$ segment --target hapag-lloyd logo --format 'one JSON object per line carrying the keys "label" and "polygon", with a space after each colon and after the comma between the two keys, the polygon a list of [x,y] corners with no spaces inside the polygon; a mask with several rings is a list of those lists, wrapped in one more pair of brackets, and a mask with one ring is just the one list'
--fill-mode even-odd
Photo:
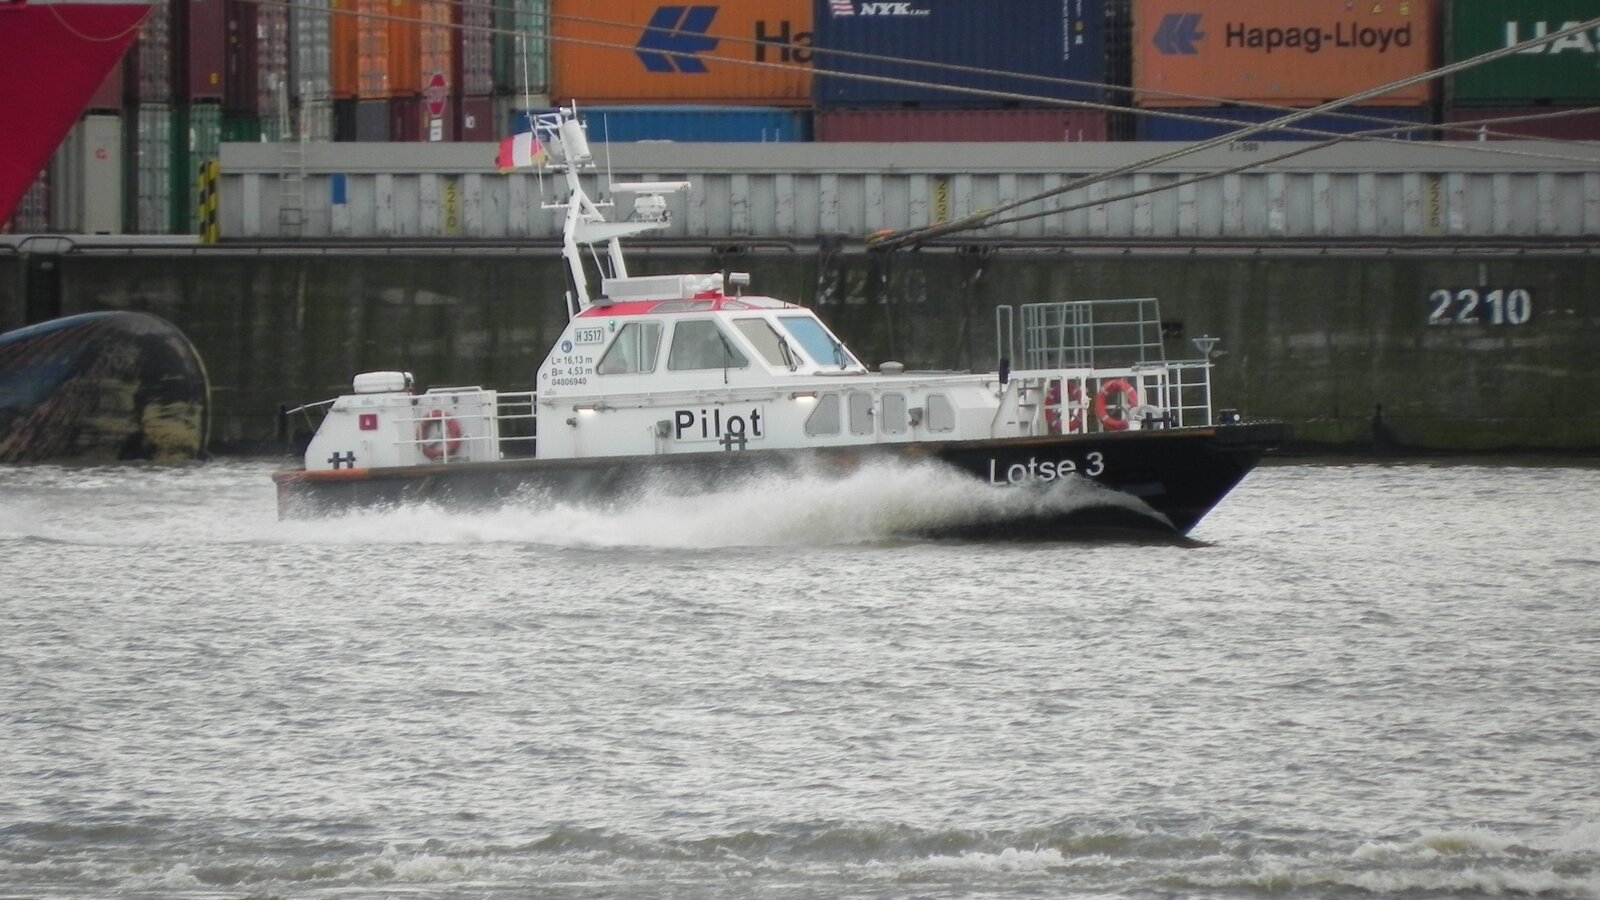
{"label": "hapag-lloyd logo", "polygon": [[[1229,49],[1259,50],[1269,54],[1282,50],[1315,54],[1327,49],[1371,50],[1381,54],[1396,48],[1410,48],[1414,43],[1413,23],[1388,27],[1364,25],[1354,20],[1332,23],[1331,27],[1318,25],[1257,27],[1243,22],[1227,22],[1222,31],[1224,46]],[[1202,13],[1171,13],[1162,18],[1153,37],[1153,42],[1162,55],[1198,55],[1202,50],[1206,33],[1201,30]]]}

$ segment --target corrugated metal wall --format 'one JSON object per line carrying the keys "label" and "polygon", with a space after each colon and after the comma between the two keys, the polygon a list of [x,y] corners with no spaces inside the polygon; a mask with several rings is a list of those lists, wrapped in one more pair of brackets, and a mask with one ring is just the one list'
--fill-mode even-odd
{"label": "corrugated metal wall", "polygon": [[[1244,174],[1227,175],[1126,199],[1114,199],[1281,152],[1288,144],[1226,147],[1082,189],[1020,212],[1095,204],[981,232],[983,238],[1048,239],[1329,239],[1476,237],[1585,237],[1600,234],[1600,149],[1569,147],[1566,154],[1588,161],[1563,161],[1535,152],[1518,169],[1470,144],[1335,146]],[[617,180],[691,179],[695,191],[667,198],[674,222],[664,235],[683,238],[811,240],[830,233],[859,238],[874,232],[947,220],[1062,186],[1080,175],[1114,169],[1132,161],[1129,144],[903,146],[891,170],[881,162],[881,144],[665,145],[613,145],[609,169]],[[557,214],[539,205],[566,193],[561,179],[525,173],[502,175],[491,172],[492,145],[334,145],[309,149],[305,237],[543,239],[559,235]],[[227,239],[280,238],[277,195],[282,149],[271,145],[225,145],[222,226]],[[1152,156],[1175,145],[1147,144],[1137,153]]]}

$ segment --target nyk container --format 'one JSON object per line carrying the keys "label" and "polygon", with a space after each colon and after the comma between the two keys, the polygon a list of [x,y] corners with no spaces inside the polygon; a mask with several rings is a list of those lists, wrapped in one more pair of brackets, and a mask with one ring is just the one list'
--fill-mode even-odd
{"label": "nyk container", "polygon": [[[888,3],[865,0],[815,0],[816,104],[818,108],[855,108],[875,106],[933,106],[979,108],[1046,105],[1050,99],[1101,100],[1106,71],[1105,0],[1007,0],[1002,11],[996,5],[965,0],[920,0]],[[936,68],[920,62],[1014,73],[1007,75]],[[997,97],[971,91],[1000,92],[1015,96]]]}
{"label": "nyk container", "polygon": [[[1224,101],[1249,101],[1296,107],[1314,106],[1424,73],[1434,68],[1437,13],[1436,0],[1294,0],[1221,0],[1198,4],[1190,0],[1133,0],[1132,68],[1135,105],[1155,107],[1215,106]],[[1433,80],[1361,101],[1363,105],[1424,107],[1433,101]]]}
{"label": "nyk container", "polygon": [[[589,141],[597,143],[651,141],[739,143],[744,142],[802,142],[811,140],[811,116],[808,111],[779,107],[761,108],[697,105],[693,106],[654,106],[580,107],[580,113],[587,124]],[[512,122],[512,133],[530,130],[526,112],[520,112]]]}
{"label": "nyk container", "polygon": [[760,0],[712,5],[664,5],[657,0],[617,0],[599,5],[587,0],[553,0],[550,94],[559,103],[645,105],[660,103],[779,106],[808,106],[811,100],[812,0]]}
{"label": "nyk container", "polygon": [[1452,140],[1538,139],[1572,141],[1600,141],[1600,111],[1581,107],[1539,106],[1517,107],[1489,107],[1465,106],[1446,110],[1444,118],[1445,124],[1470,125],[1473,130],[1447,131],[1444,136]]}
{"label": "nyk container", "polygon": [[[1592,29],[1447,76],[1446,100],[1453,105],[1511,105],[1539,102],[1585,105],[1600,102],[1600,29]],[[1592,0],[1519,0],[1514,4],[1499,0],[1453,0],[1446,18],[1446,62],[1456,62],[1541,37],[1600,15],[1600,4]]]}
{"label": "nyk container", "polygon": [[[1325,136],[1306,132],[1316,132],[1349,135],[1359,132],[1385,131],[1372,137],[1385,139],[1430,140],[1434,136],[1430,127],[1432,115],[1428,108],[1377,107],[1347,107],[1339,111],[1344,115],[1322,114],[1307,118],[1285,128],[1255,133],[1243,139],[1253,141],[1297,141],[1316,142],[1326,140]],[[1175,108],[1146,108],[1139,113],[1135,130],[1139,140],[1154,141],[1199,142],[1282,117],[1286,113],[1281,110],[1236,107],[1218,108],[1179,107]],[[1195,121],[1188,117],[1199,117],[1205,121]],[[1404,126],[1424,126],[1409,130]]]}
{"label": "nyk container", "polygon": [[1005,109],[983,110],[939,109],[886,109],[869,110],[818,110],[815,119],[816,140],[830,142],[1061,142],[1104,141],[1108,139],[1108,116],[1099,111],[1056,109]]}
{"label": "nyk container", "polygon": [[228,63],[228,49],[229,41],[225,0],[175,0],[176,7],[184,17],[181,33],[185,37],[187,49],[188,76],[183,98],[192,101],[223,101],[225,94],[225,75]]}
{"label": "nyk container", "polygon": [[493,0],[494,17],[493,68],[494,90],[504,94],[549,94],[549,0]]}

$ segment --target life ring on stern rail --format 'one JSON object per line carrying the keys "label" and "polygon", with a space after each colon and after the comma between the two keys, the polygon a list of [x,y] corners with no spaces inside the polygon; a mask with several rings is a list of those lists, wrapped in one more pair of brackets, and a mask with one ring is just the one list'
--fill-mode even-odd
{"label": "life ring on stern rail", "polygon": [[[1052,434],[1063,434],[1063,414],[1060,381],[1054,381],[1046,394],[1045,403],[1045,416],[1048,432]],[[1082,431],[1082,392],[1076,382],[1067,382],[1067,393],[1070,403],[1067,409],[1069,414],[1065,421],[1067,430],[1073,432]]]}
{"label": "life ring on stern rail", "polygon": [[[1136,387],[1126,379],[1116,378],[1103,383],[1096,395],[1094,405],[1096,417],[1106,430],[1117,431],[1128,430],[1130,422],[1130,410],[1139,405],[1139,396]],[[1122,401],[1114,411],[1111,406],[1113,395],[1121,395]]]}
{"label": "life ring on stern rail", "polygon": [[429,411],[419,423],[417,433],[420,449],[426,457],[432,460],[438,460],[454,454],[458,451],[462,442],[462,430],[458,421],[446,415],[444,410],[435,408]]}

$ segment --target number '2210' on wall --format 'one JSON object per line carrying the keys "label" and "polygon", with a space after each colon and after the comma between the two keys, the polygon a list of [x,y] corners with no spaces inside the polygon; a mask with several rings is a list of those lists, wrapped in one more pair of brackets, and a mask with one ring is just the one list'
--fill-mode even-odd
{"label": "number '2210' on wall", "polygon": [[1525,289],[1483,289],[1465,288],[1456,290],[1444,289],[1433,290],[1428,297],[1429,313],[1427,321],[1428,325],[1522,325],[1531,320],[1533,308],[1531,293]]}

